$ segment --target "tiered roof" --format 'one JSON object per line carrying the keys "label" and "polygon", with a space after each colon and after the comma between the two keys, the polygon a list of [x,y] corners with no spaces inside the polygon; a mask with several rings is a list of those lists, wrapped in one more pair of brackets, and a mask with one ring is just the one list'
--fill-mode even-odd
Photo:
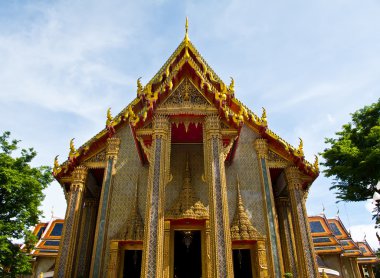
{"label": "tiered roof", "polygon": [[219,112],[219,116],[226,124],[234,126],[239,129],[244,123],[260,134],[279,155],[292,162],[307,175],[314,179],[319,175],[318,160],[311,164],[304,159],[302,139],[298,148],[292,146],[269,129],[265,110],[264,108],[261,118],[252,112],[235,97],[234,90],[234,81],[231,77],[231,83],[227,86],[215,73],[191,42],[186,31],[185,37],[178,47],[158,72],[144,87],[141,83],[139,78],[137,82],[137,97],[114,118],[108,109],[106,127],[86,143],[76,150],[72,141],[70,148],[69,159],[61,165],[55,159],[53,175],[59,180],[70,173],[75,166],[96,153],[99,148],[104,146],[106,139],[111,136],[123,125],[129,123],[133,131],[144,126],[151,121],[154,112],[157,107],[180,83],[185,76],[191,79],[192,83],[196,85],[200,92]]}
{"label": "tiered roof", "polygon": [[34,248],[31,252],[31,255],[36,256],[43,256],[56,257],[58,253],[59,245],[62,234],[64,219],[59,219],[53,218],[47,223],[38,223],[33,232],[33,234],[38,237],[38,241]]}
{"label": "tiered roof", "polygon": [[338,216],[331,219],[327,219],[324,214],[321,214],[316,216],[311,216],[307,219],[309,219],[310,228],[315,250],[317,255],[330,254],[339,254],[345,257],[356,257],[360,258],[364,256],[364,254],[359,246],[359,243],[354,242],[351,237],[351,236]]}
{"label": "tiered roof", "polygon": [[379,260],[376,255],[371,248],[366,240],[365,240],[361,242],[357,242],[358,245],[361,252],[362,252],[362,256],[358,258],[358,263],[361,264],[369,264],[378,263],[379,261]]}

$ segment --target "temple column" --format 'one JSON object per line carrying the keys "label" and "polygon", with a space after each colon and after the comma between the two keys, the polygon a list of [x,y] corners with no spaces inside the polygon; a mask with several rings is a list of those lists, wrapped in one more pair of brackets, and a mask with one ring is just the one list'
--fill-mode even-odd
{"label": "temple column", "polygon": [[258,273],[258,277],[262,278],[266,278],[270,276],[268,275],[267,260],[267,256],[265,240],[258,240],[257,243],[257,250],[258,266],[257,271]]}
{"label": "temple column", "polygon": [[169,180],[170,162],[170,125],[167,117],[160,115],[155,115],[153,122],[153,127],[152,144],[149,150],[148,158],[150,163],[147,190],[146,212],[145,223],[145,227],[142,269],[142,273],[141,277],[160,278],[164,275],[163,271],[164,265],[163,261],[164,249],[164,219],[165,197],[165,186]]}
{"label": "temple column", "polygon": [[359,278],[361,277],[359,267],[357,260],[357,258],[349,258],[350,264],[355,277]]}
{"label": "temple column", "polygon": [[119,245],[118,241],[111,241],[110,246],[110,256],[108,266],[107,277],[110,278],[117,278],[118,276],[118,268],[117,270],[119,263]]}
{"label": "temple column", "polygon": [[209,186],[209,201],[211,234],[211,256],[210,261],[213,272],[212,277],[224,278],[225,277],[233,277],[233,272],[232,251],[229,218],[224,162],[224,156],[220,126],[220,120],[218,116],[207,116],[205,120],[204,132],[205,172],[206,181]]}
{"label": "temple column", "polygon": [[76,167],[72,173],[72,183],[70,186],[70,190],[68,194],[68,204],[66,212],[64,227],[60,244],[60,250],[54,272],[56,277],[72,277],[73,266],[76,247],[79,235],[78,226],[80,221],[82,206],[83,193],[87,176],[87,168],[83,166]]}
{"label": "temple column", "polygon": [[374,271],[373,273],[373,268],[371,264],[368,264],[367,267],[368,272],[370,276],[370,278],[375,278]]}
{"label": "temple column", "polygon": [[284,269],[285,273],[292,273],[294,277],[298,277],[297,272],[297,259],[294,255],[295,249],[295,242],[293,234],[293,228],[290,210],[289,205],[290,207],[290,202],[288,197],[280,197],[276,199],[276,204],[278,215],[279,228],[281,245],[282,250],[282,254],[284,265]]}
{"label": "temple column", "polygon": [[298,168],[294,167],[288,167],[285,171],[288,187],[290,197],[291,209],[294,224],[293,229],[296,239],[296,249],[298,264],[297,272],[300,277],[319,277],[315,254],[313,251],[313,245],[311,237],[310,228],[306,211],[304,195],[304,191],[302,187],[302,183],[301,174]]}
{"label": "temple column", "polygon": [[114,172],[114,168],[116,163],[120,142],[120,138],[107,138],[106,159],[106,163],[105,174],[103,180],[101,194],[99,204],[95,234],[95,237],[92,255],[90,277],[103,277],[103,264],[106,247],[106,242],[108,222],[108,214],[112,192],[112,180]]}
{"label": "temple column", "polygon": [[83,210],[81,218],[81,224],[79,246],[77,254],[76,273],[75,277],[87,277],[89,276],[93,246],[95,227],[96,229],[96,219],[98,207],[98,200],[91,198],[89,198],[84,200]]}
{"label": "temple column", "polygon": [[275,206],[272,187],[270,176],[269,169],[267,165],[268,151],[268,145],[265,139],[255,139],[255,147],[257,154],[258,158],[259,166],[261,170],[261,180],[263,196],[264,207],[264,211],[267,216],[266,227],[267,225],[267,242],[269,251],[268,254],[269,264],[270,268],[268,272],[271,277],[282,277],[282,260],[280,243],[276,218]]}
{"label": "temple column", "polygon": [[162,277],[166,278],[169,278],[170,272],[170,228],[171,224],[169,220],[166,220],[164,223],[164,270],[163,268],[164,276]]}

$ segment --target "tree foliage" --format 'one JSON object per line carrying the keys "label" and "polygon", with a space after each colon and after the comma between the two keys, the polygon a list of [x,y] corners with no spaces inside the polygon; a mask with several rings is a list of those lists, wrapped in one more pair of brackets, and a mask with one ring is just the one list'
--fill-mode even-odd
{"label": "tree foliage", "polygon": [[336,178],[333,186],[329,189],[336,189],[338,198],[345,201],[360,201],[372,198],[376,189],[376,185],[380,179],[380,98],[377,102],[363,108],[352,114],[352,121],[342,126],[342,131],[336,132],[337,138],[327,138],[324,142],[332,145],[323,151],[322,155],[325,161],[322,165],[326,166],[324,172],[328,177],[332,176]]}
{"label": "tree foliage", "polygon": [[30,230],[31,227],[37,224],[41,211],[38,209],[44,197],[42,190],[45,189],[52,180],[51,170],[48,166],[32,167],[30,164],[37,153],[31,148],[21,150],[16,158],[13,154],[18,150],[18,140],[10,140],[10,132],[4,132],[0,139],[0,234],[0,273],[3,276],[13,277],[17,274],[25,274],[31,271],[29,260],[25,252],[21,251],[19,246],[13,242],[23,240],[29,245],[33,243],[33,236]]}

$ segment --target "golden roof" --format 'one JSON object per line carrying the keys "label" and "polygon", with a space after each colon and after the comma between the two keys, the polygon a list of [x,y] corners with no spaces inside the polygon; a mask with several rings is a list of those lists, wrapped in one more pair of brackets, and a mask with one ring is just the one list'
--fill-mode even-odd
{"label": "golden roof", "polygon": [[186,68],[191,71],[193,83],[197,85],[202,93],[209,101],[215,105],[219,112],[222,119],[226,122],[239,127],[245,124],[260,134],[262,138],[266,139],[271,147],[284,158],[294,163],[301,170],[306,174],[314,178],[318,177],[319,172],[317,163],[312,164],[304,159],[303,150],[303,142],[297,148],[292,146],[268,128],[268,124],[265,109],[263,111],[263,115],[259,117],[251,111],[236,98],[234,94],[234,80],[227,86],[217,75],[201,55],[189,39],[186,30],[186,35],[180,44],[166,62],[151,80],[144,87],[138,78],[137,82],[137,97],[117,115],[113,118],[110,117],[110,110],[107,111],[107,124],[112,123],[112,128],[105,128],[75,151],[72,149],[73,144],[71,141],[70,159],[61,165],[55,160],[53,172],[57,179],[71,171],[74,166],[94,152],[92,151],[102,145],[108,137],[112,135],[110,130],[115,130],[126,123],[130,123],[133,128],[138,128],[150,120],[157,106],[173,89],[180,82],[183,77],[183,72]]}

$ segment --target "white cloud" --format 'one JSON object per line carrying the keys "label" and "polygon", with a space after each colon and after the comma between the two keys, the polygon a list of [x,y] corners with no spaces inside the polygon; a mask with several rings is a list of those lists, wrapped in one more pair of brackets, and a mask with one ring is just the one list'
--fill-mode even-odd
{"label": "white cloud", "polygon": [[[32,103],[56,111],[66,111],[90,119],[104,110],[104,103],[110,103],[123,92],[127,86],[135,83],[134,78],[128,77],[127,73],[122,72],[113,66],[108,57],[115,49],[122,48],[127,49],[135,31],[133,23],[127,28],[122,28],[120,21],[125,24],[132,23],[139,13],[139,8],[135,6],[135,14],[128,15],[128,19],[121,18],[121,11],[126,9],[129,5],[125,5],[119,11],[116,6],[92,5],[88,2],[82,1],[86,3],[69,5],[69,3],[64,2],[49,6],[34,6],[27,10],[30,17],[37,13],[41,20],[29,23],[22,32],[14,33],[0,32],[0,59],[2,66],[0,70],[0,96],[3,103],[19,102],[24,103]],[[104,17],[104,12],[113,12],[114,18]],[[82,5],[86,11],[85,15],[77,5]]]}
{"label": "white cloud", "polygon": [[328,122],[332,124],[335,123],[336,119],[330,114],[328,112],[327,116]]}

